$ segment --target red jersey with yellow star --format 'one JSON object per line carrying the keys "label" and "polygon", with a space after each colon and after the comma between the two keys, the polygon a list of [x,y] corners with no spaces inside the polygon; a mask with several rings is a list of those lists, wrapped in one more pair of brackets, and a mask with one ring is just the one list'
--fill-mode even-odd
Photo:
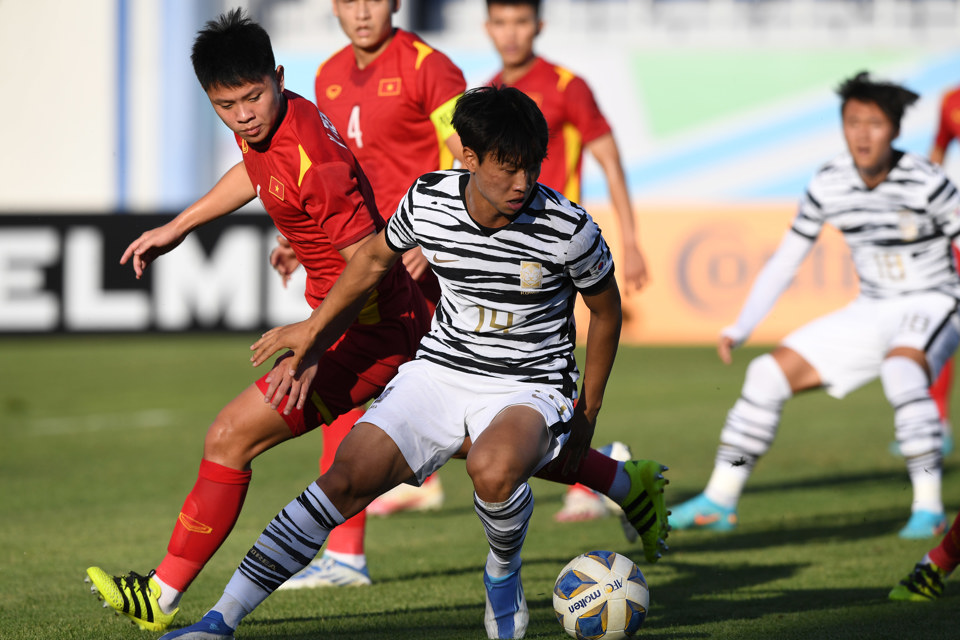
{"label": "red jersey with yellow star", "polygon": [[944,150],[953,139],[960,139],[960,87],[947,93],[944,97],[941,104],[941,112],[939,125],[935,140],[935,145]]}
{"label": "red jersey with yellow star", "polygon": [[[576,202],[580,201],[582,155],[584,146],[612,130],[600,110],[591,90],[584,80],[570,71],[538,56],[530,70],[518,80],[509,85],[522,91],[536,102],[545,117],[549,130],[548,155],[542,166],[539,182],[560,191],[570,200]],[[499,72],[488,84],[505,85]]]}
{"label": "red jersey with yellow star", "polygon": [[[383,228],[384,220],[377,212],[371,188],[358,163],[328,120],[311,102],[290,91],[284,91],[286,110],[275,132],[266,142],[255,147],[235,136],[243,154],[244,165],[262,203],[280,233],[288,239],[307,276],[305,296],[312,308],[319,305],[346,265],[340,250]],[[364,310],[379,317],[393,317],[410,311],[415,287],[399,260],[380,284],[372,299],[376,307]]]}
{"label": "red jersey with yellow star", "polygon": [[378,209],[384,217],[390,217],[413,182],[423,173],[452,167],[453,158],[444,141],[455,132],[450,121],[456,100],[467,87],[462,72],[442,53],[432,48],[413,33],[396,28],[392,39],[383,52],[364,69],[358,69],[352,46],[347,46],[319,66],[315,81],[316,103],[334,124],[359,161],[374,188]]}

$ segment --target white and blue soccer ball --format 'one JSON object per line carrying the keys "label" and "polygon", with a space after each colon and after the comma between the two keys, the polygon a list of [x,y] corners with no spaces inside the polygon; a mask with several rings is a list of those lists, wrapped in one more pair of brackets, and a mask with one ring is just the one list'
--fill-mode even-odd
{"label": "white and blue soccer ball", "polygon": [[646,616],[649,604],[649,591],[645,578],[635,563],[626,557],[611,551],[591,551],[575,558],[562,569],[557,579],[553,594],[553,602],[557,619],[569,635],[580,640],[613,640],[634,637],[640,629]]}

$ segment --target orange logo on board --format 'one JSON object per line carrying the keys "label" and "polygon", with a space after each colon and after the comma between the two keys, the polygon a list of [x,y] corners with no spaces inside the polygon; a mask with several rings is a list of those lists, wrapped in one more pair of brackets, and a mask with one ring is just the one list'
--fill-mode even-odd
{"label": "orange logo on board", "polygon": [[211,526],[204,524],[193,518],[181,512],[179,515],[179,521],[188,531],[196,533],[209,534],[213,532],[213,528]]}
{"label": "orange logo on board", "polygon": [[327,87],[325,93],[327,99],[332,100],[336,99],[342,92],[342,85],[334,84]]}
{"label": "orange logo on board", "polygon": [[401,92],[401,78],[397,77],[395,78],[385,78],[380,80],[378,88],[378,97],[383,97],[398,96]]}
{"label": "orange logo on board", "polygon": [[270,181],[269,192],[283,202],[284,198],[284,185],[275,177],[271,176]]}

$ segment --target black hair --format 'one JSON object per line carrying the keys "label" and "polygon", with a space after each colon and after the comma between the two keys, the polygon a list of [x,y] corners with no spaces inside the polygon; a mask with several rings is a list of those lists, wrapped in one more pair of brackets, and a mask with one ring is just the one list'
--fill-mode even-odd
{"label": "black hair", "polygon": [[540,0],[487,0],[486,5],[487,3],[488,12],[492,5],[523,6],[529,6],[534,9],[536,17],[539,18],[540,14],[541,4]]}
{"label": "black hair", "polygon": [[490,154],[499,163],[527,169],[539,166],[546,157],[549,135],[546,120],[534,101],[518,89],[504,86],[483,86],[466,91],[458,100],[452,118],[452,125],[458,134],[464,147],[473,150],[481,162]]}
{"label": "black hair", "polygon": [[897,84],[872,80],[867,71],[862,71],[844,82],[837,88],[837,94],[842,98],[841,113],[848,102],[852,99],[876,104],[886,115],[897,131],[899,131],[902,118],[907,107],[918,101],[919,95]]}
{"label": "black hair", "polygon": [[216,20],[207,21],[203,30],[199,31],[192,48],[191,58],[196,76],[205,91],[217,86],[235,88],[249,82],[259,82],[267,75],[272,75],[276,67],[274,56],[269,36],[263,28],[247,16],[239,8],[220,15]]}

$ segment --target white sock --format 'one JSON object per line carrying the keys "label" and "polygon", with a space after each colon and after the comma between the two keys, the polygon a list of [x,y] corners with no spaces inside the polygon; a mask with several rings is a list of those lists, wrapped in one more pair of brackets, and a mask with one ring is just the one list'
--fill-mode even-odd
{"label": "white sock", "polygon": [[178,606],[183,594],[165,582],[154,573],[153,579],[159,584],[162,593],[158,599],[158,603],[162,612],[166,614],[172,613]]}
{"label": "white sock", "polygon": [[704,493],[708,499],[725,508],[736,508],[750,474],[750,468],[739,467],[724,462],[716,464]]}

